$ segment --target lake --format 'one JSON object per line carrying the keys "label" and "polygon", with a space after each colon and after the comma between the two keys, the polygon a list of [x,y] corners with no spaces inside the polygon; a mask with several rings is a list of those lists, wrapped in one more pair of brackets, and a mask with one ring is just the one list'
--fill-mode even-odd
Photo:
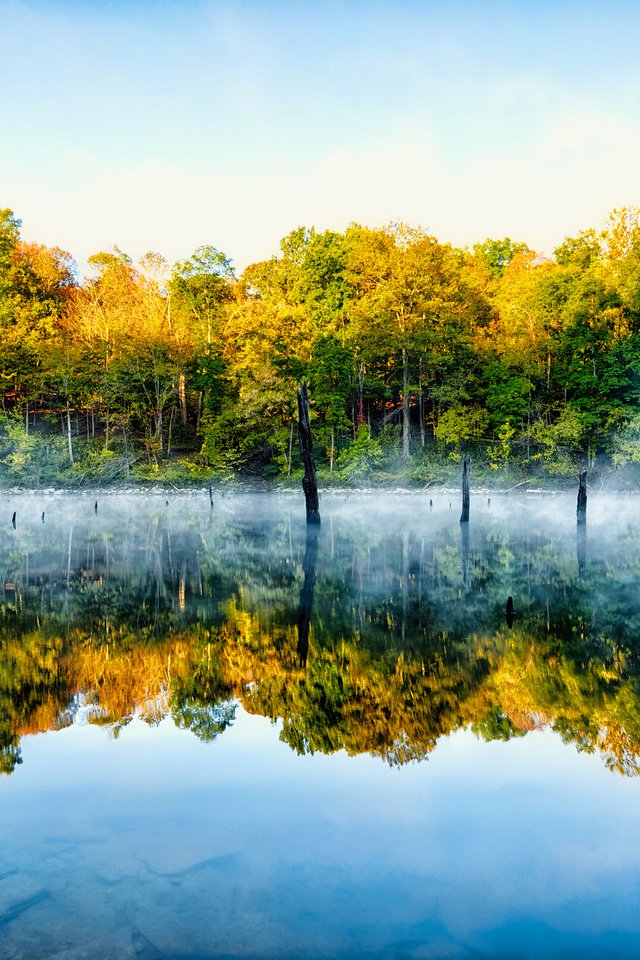
{"label": "lake", "polygon": [[159,494],[3,494],[0,504],[0,761],[0,960],[351,958],[632,958],[640,953],[640,497],[590,494],[586,532],[576,530],[575,494],[472,495],[470,524],[461,528],[459,495],[440,492],[321,495],[322,527],[306,531],[302,494],[215,492],[213,508],[204,492]]}

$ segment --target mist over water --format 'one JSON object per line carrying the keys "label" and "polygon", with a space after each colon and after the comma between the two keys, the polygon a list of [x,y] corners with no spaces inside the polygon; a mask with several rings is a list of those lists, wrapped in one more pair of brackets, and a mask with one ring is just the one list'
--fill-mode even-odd
{"label": "mist over water", "polygon": [[[640,497],[589,493],[585,536],[577,531],[574,494],[472,494],[470,524],[460,526],[460,493],[420,492],[322,494],[322,528],[307,532],[302,494],[224,492],[167,494],[5,494],[0,500],[0,739],[3,769],[0,810],[5,827],[0,866],[0,958],[163,957],[633,957],[640,952],[637,898],[640,887],[640,678],[638,594],[640,575]],[[514,619],[505,616],[507,597],[513,597]]]}

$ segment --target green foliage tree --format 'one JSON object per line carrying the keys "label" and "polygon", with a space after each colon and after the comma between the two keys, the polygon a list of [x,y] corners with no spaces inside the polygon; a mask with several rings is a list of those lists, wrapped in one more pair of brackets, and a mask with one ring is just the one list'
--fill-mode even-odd
{"label": "green foliage tree", "polygon": [[[509,463],[529,470],[567,473],[582,461],[607,469],[619,463],[625,432],[640,398],[640,213],[632,207],[614,211],[602,230],[588,229],[564,240],[551,260],[508,238],[484,240],[469,251],[457,250],[418,229],[397,223],[379,230],[352,225],[343,232],[300,227],[282,239],[278,256],[250,266],[237,281],[230,259],[214,246],[203,246],[173,268],[156,252],[147,253],[137,265],[119,247],[90,257],[92,276],[78,284],[72,259],[61,250],[21,241],[20,222],[9,209],[0,211],[0,401],[9,421],[22,417],[25,436],[4,430],[7,465],[24,463],[27,439],[34,430],[58,464],[56,438],[64,437],[66,456],[58,466],[60,482],[156,477],[179,461],[189,477],[198,471],[270,477],[293,471],[297,382],[304,376],[311,384],[317,434],[331,474],[337,462],[377,464],[376,469],[423,477],[432,457],[457,458],[470,446],[477,460],[492,464],[509,434]],[[383,459],[360,457],[364,425],[369,443],[380,441]]]}

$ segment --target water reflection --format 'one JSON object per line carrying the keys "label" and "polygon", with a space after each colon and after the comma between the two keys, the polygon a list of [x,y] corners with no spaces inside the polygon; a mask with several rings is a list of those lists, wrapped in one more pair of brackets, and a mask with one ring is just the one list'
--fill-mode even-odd
{"label": "water reflection", "polygon": [[[297,752],[371,752],[394,764],[427,757],[441,737],[468,726],[485,739],[505,740],[548,725],[580,750],[599,751],[606,765],[627,774],[637,774],[640,749],[640,669],[636,639],[639,627],[636,589],[640,566],[636,528],[627,522],[612,530],[603,505],[601,530],[586,567],[586,528],[579,528],[576,559],[575,521],[568,501],[556,500],[558,514],[494,497],[490,511],[461,526],[445,500],[325,498],[326,526],[307,530],[296,499],[279,496],[216,498],[215,506],[187,495],[172,500],[104,497],[97,511],[91,498],[22,501],[16,530],[10,524],[0,538],[0,735],[2,771],[11,772],[21,760],[20,741],[24,734],[69,726],[82,709],[88,723],[105,725],[114,736],[138,714],[151,726],[168,714],[203,740],[215,739],[233,722],[238,701],[249,711],[282,721],[281,737]],[[598,526],[597,502],[590,510],[590,531]],[[516,597],[517,617],[506,607],[505,596]]]}
{"label": "water reflection", "polygon": [[509,596],[507,599],[505,610],[505,619],[508,627],[511,629],[513,625],[516,615],[515,609],[514,608],[513,597]]}
{"label": "water reflection", "polygon": [[300,593],[300,598],[298,614],[298,644],[297,649],[300,666],[306,666],[309,647],[309,636],[313,604],[313,599],[315,584],[319,534],[319,527],[314,524],[307,525],[305,549],[303,564],[304,581]]}
{"label": "water reflection", "polygon": [[581,583],[585,583],[586,579],[587,551],[587,532],[585,523],[577,523],[577,549],[578,571],[578,576]]}

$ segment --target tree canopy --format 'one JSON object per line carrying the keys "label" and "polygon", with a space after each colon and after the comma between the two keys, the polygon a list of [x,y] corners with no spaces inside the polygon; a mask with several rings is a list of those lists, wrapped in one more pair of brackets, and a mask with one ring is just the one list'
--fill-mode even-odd
{"label": "tree canopy", "polygon": [[403,223],[375,229],[353,224],[343,232],[300,227],[281,240],[279,255],[247,267],[237,278],[230,257],[211,244],[171,267],[157,251],[146,254],[137,265],[118,247],[89,257],[91,276],[80,280],[69,253],[21,240],[21,222],[10,209],[0,211],[0,444],[5,481],[29,483],[127,480],[163,476],[177,482],[216,476],[288,477],[300,467],[291,435],[299,377],[309,382],[320,475],[326,480],[399,475],[426,480],[469,452],[497,476],[516,470],[524,476],[567,476],[586,466],[608,469],[638,462],[636,405],[640,392],[640,212],[628,207],[613,212],[602,229],[588,228],[564,241],[550,257],[535,252],[522,240],[488,238],[465,251]]}

